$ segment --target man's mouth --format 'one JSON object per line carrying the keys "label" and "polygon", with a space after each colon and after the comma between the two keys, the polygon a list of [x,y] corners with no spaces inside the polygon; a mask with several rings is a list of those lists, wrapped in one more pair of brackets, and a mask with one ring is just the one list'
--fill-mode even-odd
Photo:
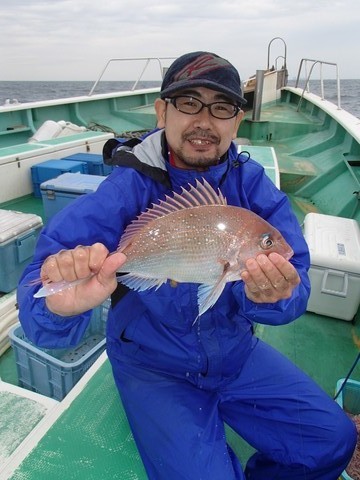
{"label": "man's mouth", "polygon": [[214,142],[211,141],[207,139],[199,138],[195,138],[197,139],[189,139],[189,142],[192,144],[196,146],[204,146],[213,144]]}
{"label": "man's mouth", "polygon": [[193,132],[191,132],[184,136],[184,139],[191,143],[194,147],[204,147],[212,145],[217,145],[219,144],[219,140],[216,136],[209,133]]}

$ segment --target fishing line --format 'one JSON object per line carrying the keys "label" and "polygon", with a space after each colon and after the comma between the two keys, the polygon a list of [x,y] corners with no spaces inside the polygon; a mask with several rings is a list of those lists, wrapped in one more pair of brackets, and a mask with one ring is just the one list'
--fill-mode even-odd
{"label": "fishing line", "polygon": [[359,353],[346,377],[343,382],[340,388],[336,394],[334,398],[335,401],[345,386],[348,380],[356,366],[359,361],[360,357],[360,353]]}

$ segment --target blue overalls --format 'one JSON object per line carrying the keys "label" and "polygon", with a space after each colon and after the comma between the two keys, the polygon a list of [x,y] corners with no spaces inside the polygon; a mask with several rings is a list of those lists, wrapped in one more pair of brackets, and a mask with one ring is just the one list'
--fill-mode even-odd
{"label": "blue overalls", "polygon": [[[158,289],[141,292],[130,291],[118,301],[113,300],[107,327],[107,349],[117,386],[136,442],[150,480],[167,480],[304,479],[335,480],[349,461],[356,442],[355,427],[338,406],[301,371],[280,354],[253,335],[253,322],[277,325],[288,323],[304,312],[309,292],[307,272],[309,265],[308,250],[300,229],[284,194],[276,189],[259,165],[251,159],[245,163],[238,161],[236,147],[231,145],[227,160],[205,172],[181,170],[165,163],[173,191],[204,176],[213,187],[220,187],[229,204],[250,208],[279,229],[295,251],[292,261],[303,280],[289,299],[272,304],[254,304],[245,296],[242,282],[228,283],[218,302],[194,323],[197,313],[197,285],[167,283]],[[39,346],[64,347],[78,343],[88,323],[91,311],[65,320],[47,310],[43,299],[34,300],[33,295],[35,287],[28,287],[29,281],[38,277],[42,262],[49,255],[61,249],[101,242],[111,251],[115,250],[126,225],[149,206],[171,190],[132,168],[117,167],[94,194],[85,195],[55,216],[41,233],[33,262],[25,271],[18,289],[20,319],[27,336]],[[259,451],[249,460],[244,474],[241,465],[225,440],[224,421]],[[161,157],[160,131],[137,146],[137,154],[145,157],[150,152]]]}

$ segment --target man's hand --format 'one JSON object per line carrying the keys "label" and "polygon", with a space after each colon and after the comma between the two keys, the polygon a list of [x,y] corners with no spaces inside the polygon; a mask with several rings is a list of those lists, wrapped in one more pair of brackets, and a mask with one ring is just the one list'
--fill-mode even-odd
{"label": "man's hand", "polygon": [[57,314],[67,316],[78,314],[93,308],[103,302],[115,289],[117,285],[116,274],[116,270],[126,261],[126,257],[121,253],[115,253],[110,256],[108,250],[102,243],[96,243],[91,246],[78,246],[74,249],[70,250],[63,250],[54,255],[52,255],[46,259],[41,269],[41,278],[43,283],[64,281],[71,282],[81,279],[87,279],[73,287],[65,289],[61,292],[46,297],[47,308]]}
{"label": "man's hand", "polygon": [[293,290],[300,282],[300,278],[294,266],[280,255],[276,253],[272,253],[268,256],[261,254],[255,259],[249,259],[246,263],[247,270],[242,273],[241,277],[245,284],[245,294],[250,300],[256,303],[274,303],[282,299],[290,298]]}

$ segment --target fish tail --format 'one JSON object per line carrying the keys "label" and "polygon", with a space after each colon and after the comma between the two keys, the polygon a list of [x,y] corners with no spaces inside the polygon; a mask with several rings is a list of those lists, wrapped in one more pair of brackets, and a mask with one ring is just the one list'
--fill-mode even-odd
{"label": "fish tail", "polygon": [[[45,283],[33,296],[36,298],[41,298],[49,296],[58,293],[68,290],[68,289],[80,284],[92,277],[91,276],[84,278],[80,279],[70,282],[66,281],[54,282]],[[35,281],[33,281],[33,285],[36,285]]]}

